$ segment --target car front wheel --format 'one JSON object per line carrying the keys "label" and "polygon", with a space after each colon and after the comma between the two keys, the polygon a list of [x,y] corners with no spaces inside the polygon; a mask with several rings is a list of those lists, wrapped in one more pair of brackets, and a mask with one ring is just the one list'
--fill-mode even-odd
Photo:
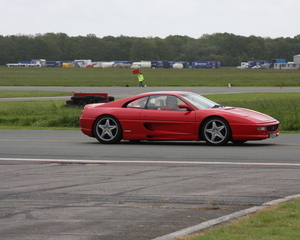
{"label": "car front wheel", "polygon": [[122,138],[122,134],[121,127],[119,122],[115,117],[107,115],[106,115],[97,119],[94,125],[93,132],[98,141],[105,144],[116,143],[120,142]]}
{"label": "car front wheel", "polygon": [[231,134],[230,128],[229,125],[226,120],[223,119],[218,117],[214,117],[205,121],[201,130],[202,136],[206,143],[210,145],[214,145],[218,146],[222,145],[226,145],[229,140],[230,140]]}

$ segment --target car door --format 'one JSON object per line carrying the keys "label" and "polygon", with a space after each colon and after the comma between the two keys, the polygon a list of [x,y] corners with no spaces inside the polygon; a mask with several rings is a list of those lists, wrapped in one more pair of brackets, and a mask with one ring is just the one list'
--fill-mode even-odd
{"label": "car door", "polygon": [[118,109],[118,117],[122,125],[123,135],[123,139],[127,140],[143,138],[144,134],[142,133],[142,129],[140,121],[140,116],[142,111],[143,111],[148,100],[148,96],[140,98],[139,98],[132,101],[127,104],[127,105],[120,109]]}
{"label": "car door", "polygon": [[[145,108],[141,112],[140,119],[142,130],[142,132],[146,135],[147,139],[157,139],[190,140],[195,140],[197,134],[195,132],[195,111],[184,109],[171,110],[166,106],[166,102],[168,95],[154,95],[150,96],[149,100]],[[184,102],[175,96],[171,96],[176,98],[178,102],[177,106],[180,104],[184,104]]]}

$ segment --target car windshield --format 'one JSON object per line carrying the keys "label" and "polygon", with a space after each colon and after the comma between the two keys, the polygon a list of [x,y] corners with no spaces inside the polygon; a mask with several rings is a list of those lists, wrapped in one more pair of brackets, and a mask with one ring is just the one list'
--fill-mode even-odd
{"label": "car windshield", "polygon": [[210,100],[206,98],[195,93],[188,93],[186,94],[182,94],[181,96],[186,100],[196,107],[197,108],[201,110],[205,109],[214,108],[222,107],[223,106]]}

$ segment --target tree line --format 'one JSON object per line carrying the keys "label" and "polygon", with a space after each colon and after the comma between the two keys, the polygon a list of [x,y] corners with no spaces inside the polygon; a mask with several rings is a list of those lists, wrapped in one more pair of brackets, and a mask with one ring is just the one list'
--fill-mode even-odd
{"label": "tree line", "polygon": [[197,39],[186,36],[175,35],[171,35],[165,38],[153,37],[142,38],[140,37],[130,37],[121,35],[117,37],[107,36],[99,38],[92,34],[85,36],[81,36],[71,37],[64,33],[45,33],[47,34],[25,35],[14,35],[4,36],[0,35],[0,65],[22,61],[28,61],[32,59],[45,59],[48,61],[65,61],[79,59],[91,59],[94,61],[187,61],[191,62],[196,61],[220,61],[223,66],[238,66],[242,61],[261,60],[284,59],[288,61],[292,61],[294,55],[300,54],[300,34],[292,38],[266,38],[255,36],[249,36],[249,37],[225,33],[206,34]]}

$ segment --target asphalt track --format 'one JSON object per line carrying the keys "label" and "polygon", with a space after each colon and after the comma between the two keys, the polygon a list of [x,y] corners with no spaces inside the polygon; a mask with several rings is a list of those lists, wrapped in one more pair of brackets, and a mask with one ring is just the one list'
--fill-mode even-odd
{"label": "asphalt track", "polygon": [[[116,145],[101,145],[95,139],[85,136],[78,131],[26,130],[1,130],[0,131],[0,200],[0,239],[76,239],[122,239],[126,240],[137,239],[142,240],[154,239],[165,240],[193,232],[252,212],[278,201],[287,201],[300,194],[300,159],[299,154],[300,134],[281,134],[278,138],[255,142],[249,142],[242,146],[229,145],[222,147],[211,147],[201,142],[144,142],[133,144],[124,141]],[[124,88],[117,88],[111,95],[122,97],[118,90],[124,95],[138,93],[147,89],[131,88],[131,92],[124,92]],[[234,89],[212,89],[207,89],[201,94],[218,93],[225,93]],[[282,91],[282,89],[270,88],[263,91]]]}
{"label": "asphalt track", "polygon": [[239,216],[260,209],[264,203],[300,193],[300,181],[299,177],[300,165],[299,154],[300,134],[282,134],[276,139],[247,143],[243,146],[228,145],[223,147],[211,147],[201,142],[145,142],[134,144],[125,141],[115,145],[103,145],[77,131],[29,130],[2,130],[0,132],[0,173],[1,186],[0,191],[0,234],[2,239],[123,239],[169,239],[201,229],[219,221],[234,219]]}

